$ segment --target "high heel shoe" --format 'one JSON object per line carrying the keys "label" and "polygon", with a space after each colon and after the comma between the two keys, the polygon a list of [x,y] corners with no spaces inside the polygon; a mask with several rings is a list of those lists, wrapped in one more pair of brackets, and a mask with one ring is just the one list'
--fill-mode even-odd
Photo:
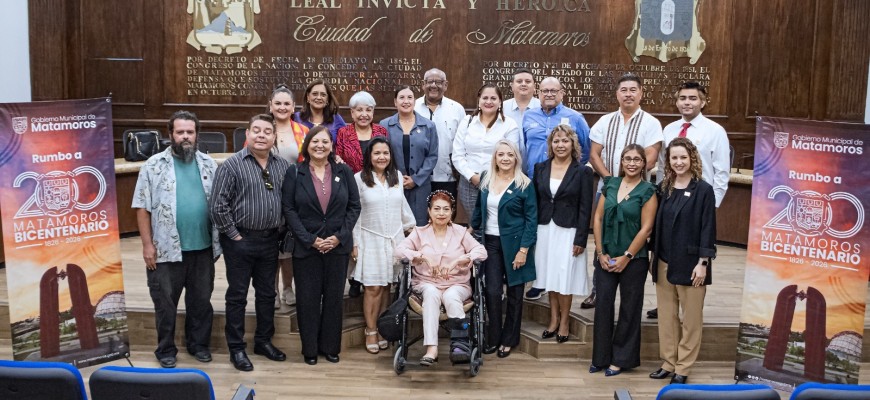
{"label": "high heel shoe", "polygon": [[[371,354],[378,354],[380,349],[379,343],[366,343],[365,346],[367,352]],[[364,328],[364,333],[366,337],[375,336],[379,335],[376,329],[374,331],[370,331],[366,328]]]}
{"label": "high heel shoe", "polygon": [[568,341],[569,339],[569,335],[562,336],[557,334],[556,336],[557,340],[557,343],[563,343]]}
{"label": "high heel shoe", "polygon": [[553,337],[556,336],[556,331],[554,331],[544,330],[542,334],[541,335],[542,339],[548,339]]}

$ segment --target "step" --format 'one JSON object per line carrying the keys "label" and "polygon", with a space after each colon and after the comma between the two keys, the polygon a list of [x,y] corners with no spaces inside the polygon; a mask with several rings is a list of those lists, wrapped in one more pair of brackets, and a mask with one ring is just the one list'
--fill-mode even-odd
{"label": "step", "polygon": [[591,358],[591,342],[584,341],[575,335],[569,333],[569,341],[562,343],[558,343],[555,337],[548,339],[542,339],[541,334],[548,326],[529,320],[523,320],[521,327],[521,336],[518,350],[541,360],[578,360],[584,358]]}

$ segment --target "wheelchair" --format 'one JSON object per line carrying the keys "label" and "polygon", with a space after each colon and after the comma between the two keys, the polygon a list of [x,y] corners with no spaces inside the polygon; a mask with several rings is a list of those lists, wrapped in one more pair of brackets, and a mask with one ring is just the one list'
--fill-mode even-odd
{"label": "wheelchair", "polygon": [[[468,366],[468,374],[472,377],[477,376],[483,363],[483,354],[486,320],[485,322],[484,280],[482,276],[482,270],[481,261],[474,261],[472,267],[471,282],[472,296],[463,303],[463,308],[470,322],[469,333],[469,340],[470,344]],[[402,318],[401,338],[394,346],[396,350],[393,359],[393,367],[396,374],[400,375],[404,372],[407,365],[408,353],[408,348],[423,338],[422,332],[419,336],[409,338],[408,325],[409,316],[407,310]],[[411,290],[411,279],[413,270],[408,259],[401,259],[402,270],[400,274],[397,295],[407,300],[409,310],[422,316],[422,297]],[[438,320],[443,323],[448,320],[443,306]]]}

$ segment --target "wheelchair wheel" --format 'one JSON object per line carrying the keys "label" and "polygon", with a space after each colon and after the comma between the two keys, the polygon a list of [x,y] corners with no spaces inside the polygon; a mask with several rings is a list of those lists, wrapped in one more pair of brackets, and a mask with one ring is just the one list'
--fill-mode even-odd
{"label": "wheelchair wheel", "polygon": [[394,370],[397,375],[401,375],[405,371],[406,361],[404,357],[402,356],[403,352],[403,346],[398,345],[394,356],[393,363]]}
{"label": "wheelchair wheel", "polygon": [[483,360],[481,356],[479,347],[476,347],[471,351],[470,362],[469,376],[474,377],[478,375],[480,368],[483,363]]}

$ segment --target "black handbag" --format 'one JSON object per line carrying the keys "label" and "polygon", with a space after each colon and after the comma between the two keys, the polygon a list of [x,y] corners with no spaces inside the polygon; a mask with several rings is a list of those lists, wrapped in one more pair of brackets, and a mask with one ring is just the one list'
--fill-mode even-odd
{"label": "black handbag", "polygon": [[144,161],[161,151],[161,143],[158,131],[127,131],[124,140],[125,145],[124,152],[124,156],[125,160],[133,162],[138,161]]}
{"label": "black handbag", "polygon": [[400,295],[397,300],[390,305],[378,318],[377,323],[378,332],[382,337],[388,341],[399,341],[401,338],[404,324],[407,317],[408,300],[406,296]]}
{"label": "black handbag", "polygon": [[284,237],[281,242],[279,248],[281,252],[285,253],[292,254],[295,248],[295,239],[292,233],[292,230],[288,229],[285,233]]}

